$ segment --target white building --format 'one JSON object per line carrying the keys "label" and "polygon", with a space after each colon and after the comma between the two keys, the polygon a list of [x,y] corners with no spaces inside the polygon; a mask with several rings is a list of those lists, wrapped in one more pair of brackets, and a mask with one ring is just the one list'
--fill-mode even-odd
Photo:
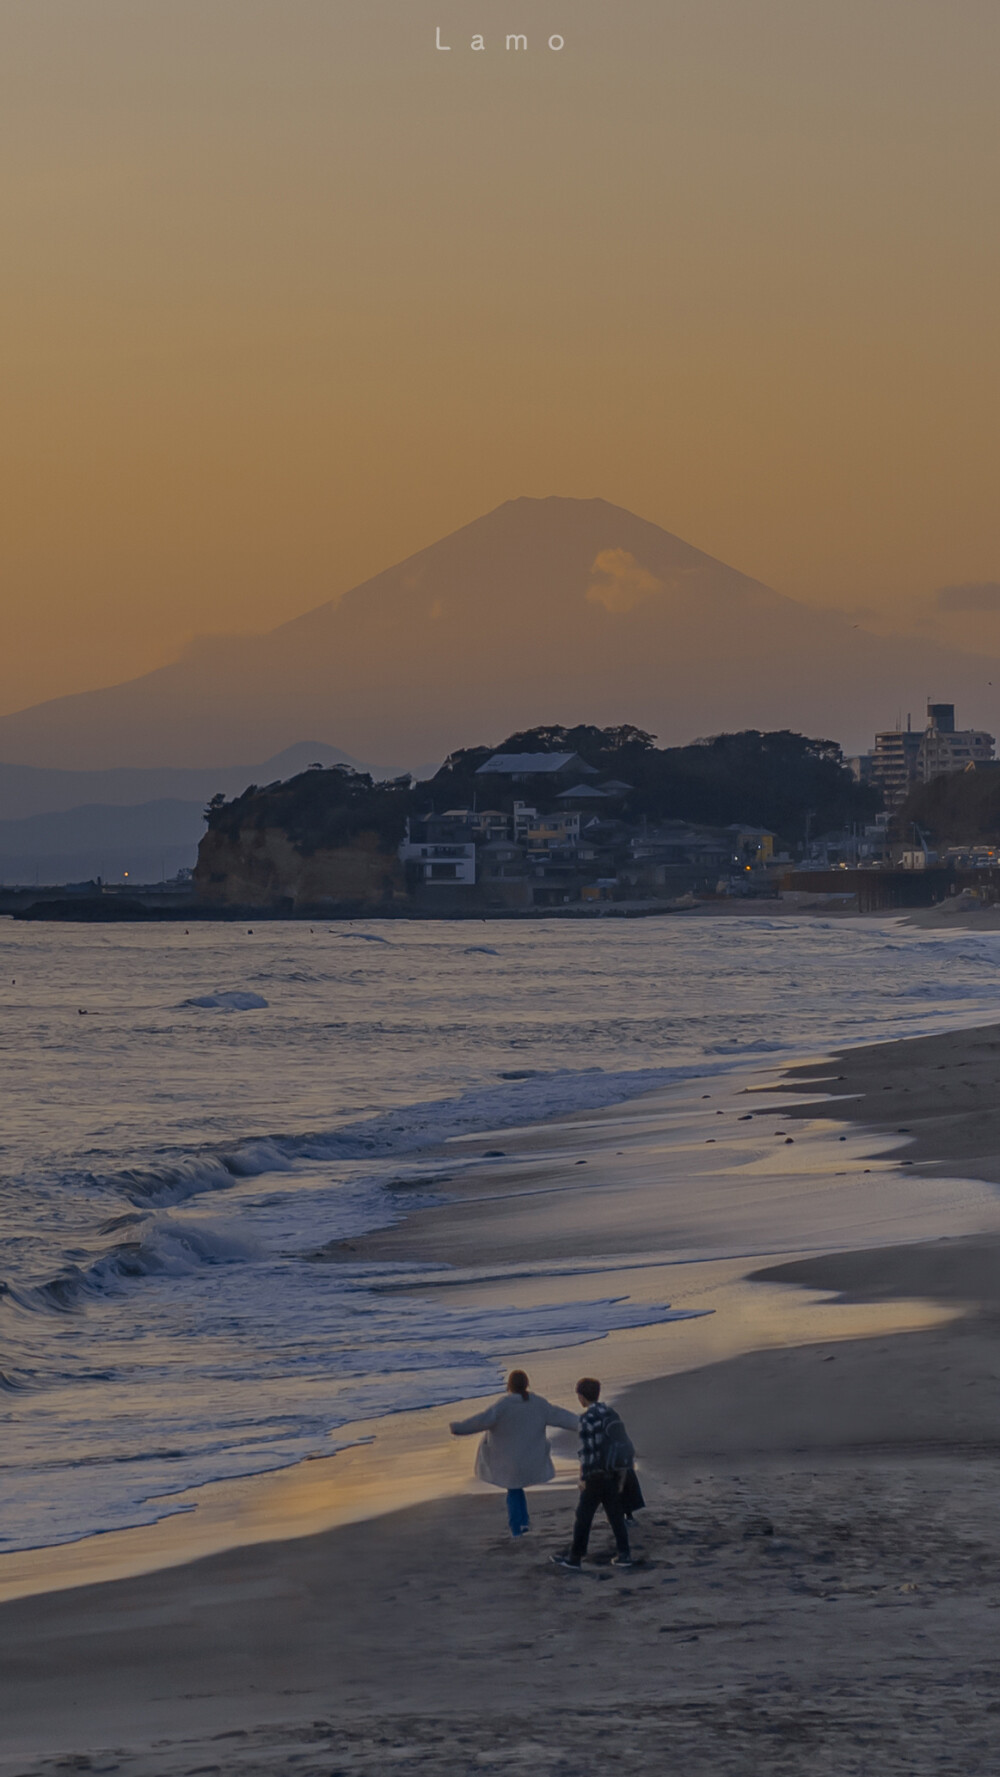
{"label": "white building", "polygon": [[476,846],[474,842],[414,842],[406,840],[399,846],[399,857],[404,866],[419,867],[423,882],[431,885],[476,886]]}

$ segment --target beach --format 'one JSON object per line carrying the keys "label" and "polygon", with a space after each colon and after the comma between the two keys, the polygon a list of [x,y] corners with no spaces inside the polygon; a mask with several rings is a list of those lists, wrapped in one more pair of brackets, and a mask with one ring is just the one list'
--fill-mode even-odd
{"label": "beach", "polygon": [[[472,1302],[503,1280],[506,1300],[527,1299],[560,1278],[568,1301],[600,1273],[602,1295],[627,1281],[693,1318],[615,1332],[597,1344],[526,1354],[537,1387],[568,1402],[574,1375],[598,1368],[633,1432],[649,1507],[636,1524],[636,1569],[615,1571],[603,1529],[580,1576],[553,1568],[548,1553],[565,1545],[573,1507],[572,1438],[557,1437],[558,1483],[531,1493],[533,1535],[515,1544],[505,1535],[501,1498],[468,1482],[472,1441],[447,1439],[449,1408],[397,1418],[395,1460],[375,1446],[234,1486],[199,1546],[201,1509],[140,1531],[2,1559],[8,1601],[0,1606],[2,1771],[113,1770],[138,1774],[529,1771],[587,1776],[615,1760],[650,1773],[678,1764],[688,1773],[994,1771],[1000,1752],[1000,1663],[995,1653],[1000,1554],[995,1508],[1000,1362],[999,1027],[986,1027],[850,1050],[806,1068],[687,1083],[630,1104],[503,1133],[503,1167],[457,1175],[447,1194],[389,1229],[316,1250],[316,1264],[435,1259],[443,1270],[420,1277],[431,1299]],[[395,1501],[389,1470],[410,1463],[425,1496]],[[338,1522],[334,1470],[351,1462],[355,1490]]]}

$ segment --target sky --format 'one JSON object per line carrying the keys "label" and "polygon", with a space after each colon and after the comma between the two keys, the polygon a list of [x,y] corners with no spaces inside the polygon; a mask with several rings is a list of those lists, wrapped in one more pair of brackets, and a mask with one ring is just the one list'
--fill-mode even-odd
{"label": "sky", "polygon": [[[998,83],[1000,10],[992,0],[501,0],[0,0],[0,575],[4,604],[0,712],[130,677],[175,657],[198,635],[269,630],[519,494],[603,496],[803,602],[853,611],[866,626],[912,630],[1000,654]],[[528,50],[505,49],[507,32],[527,35]]]}

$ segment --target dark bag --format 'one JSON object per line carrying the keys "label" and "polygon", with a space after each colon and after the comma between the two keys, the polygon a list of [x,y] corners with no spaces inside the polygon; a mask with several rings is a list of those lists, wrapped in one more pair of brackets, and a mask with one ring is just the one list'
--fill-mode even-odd
{"label": "dark bag", "polygon": [[601,1467],[610,1472],[632,1469],[635,1459],[635,1449],[619,1415],[612,1410],[605,1421],[603,1445],[601,1456]]}
{"label": "dark bag", "polygon": [[626,1517],[631,1517],[635,1512],[644,1508],[646,1503],[634,1468],[629,1468],[625,1474],[621,1490],[621,1501]]}

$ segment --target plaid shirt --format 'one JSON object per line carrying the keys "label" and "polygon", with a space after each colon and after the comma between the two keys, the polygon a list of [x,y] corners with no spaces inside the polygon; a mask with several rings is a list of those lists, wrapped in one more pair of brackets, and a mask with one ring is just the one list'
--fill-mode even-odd
{"label": "plaid shirt", "polygon": [[580,1419],[580,1433],[581,1441],[579,1453],[582,1479],[591,1475],[606,1472],[605,1456],[606,1446],[606,1428],[608,1420],[616,1416],[611,1408],[600,1401],[591,1405]]}

